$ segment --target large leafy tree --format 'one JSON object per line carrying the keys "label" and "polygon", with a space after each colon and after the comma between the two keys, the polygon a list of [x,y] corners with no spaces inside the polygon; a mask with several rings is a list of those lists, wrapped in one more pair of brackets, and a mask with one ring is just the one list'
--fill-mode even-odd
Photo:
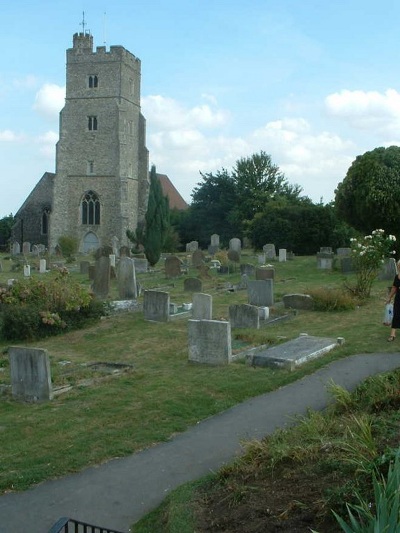
{"label": "large leafy tree", "polygon": [[387,148],[381,147],[375,149],[357,157],[350,167],[345,178],[338,186],[335,192],[335,204],[338,216],[355,228],[365,233],[370,233],[373,229],[381,228],[394,235],[399,235],[400,205],[400,147],[392,146]]}
{"label": "large leafy tree", "polygon": [[0,246],[4,246],[8,243],[11,236],[11,232],[14,221],[14,218],[12,214],[9,215],[0,219]]}

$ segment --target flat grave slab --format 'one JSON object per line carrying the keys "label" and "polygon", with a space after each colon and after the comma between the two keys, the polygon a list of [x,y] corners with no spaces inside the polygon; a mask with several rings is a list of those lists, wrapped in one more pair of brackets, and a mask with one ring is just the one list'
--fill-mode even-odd
{"label": "flat grave slab", "polygon": [[307,335],[301,335],[297,338],[276,346],[255,351],[247,356],[247,362],[253,366],[264,367],[277,367],[286,368],[292,370],[301,365],[313,359],[317,358],[330,351],[343,342],[342,338],[337,339],[316,337]]}

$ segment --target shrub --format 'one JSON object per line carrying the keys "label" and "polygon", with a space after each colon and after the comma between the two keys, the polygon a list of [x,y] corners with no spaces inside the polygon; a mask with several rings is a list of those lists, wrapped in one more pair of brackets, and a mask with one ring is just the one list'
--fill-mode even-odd
{"label": "shrub", "polygon": [[68,236],[60,236],[59,241],[58,239],[58,244],[61,250],[63,257],[65,257],[67,261],[73,260],[73,257],[76,253],[78,249],[78,243],[76,239],[72,237]]}
{"label": "shrub", "polygon": [[350,293],[345,290],[337,288],[321,288],[317,289],[313,289],[306,292],[314,299],[314,310],[319,311],[342,311],[354,309],[356,302]]}

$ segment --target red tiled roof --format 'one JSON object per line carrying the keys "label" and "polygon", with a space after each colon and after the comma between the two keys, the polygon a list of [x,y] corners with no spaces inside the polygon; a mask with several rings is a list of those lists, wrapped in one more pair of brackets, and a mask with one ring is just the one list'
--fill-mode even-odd
{"label": "red tiled roof", "polygon": [[157,176],[160,182],[164,196],[167,196],[169,200],[169,205],[170,209],[185,210],[189,207],[185,200],[182,197],[170,180],[167,175],[157,173]]}

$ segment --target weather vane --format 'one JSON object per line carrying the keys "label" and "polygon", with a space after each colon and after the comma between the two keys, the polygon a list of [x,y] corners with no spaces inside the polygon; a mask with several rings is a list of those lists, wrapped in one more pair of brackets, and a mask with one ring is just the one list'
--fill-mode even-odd
{"label": "weather vane", "polygon": [[83,10],[83,15],[82,22],[79,24],[81,25],[83,30],[83,34],[85,34],[85,25],[86,27],[85,18],[85,13]]}

